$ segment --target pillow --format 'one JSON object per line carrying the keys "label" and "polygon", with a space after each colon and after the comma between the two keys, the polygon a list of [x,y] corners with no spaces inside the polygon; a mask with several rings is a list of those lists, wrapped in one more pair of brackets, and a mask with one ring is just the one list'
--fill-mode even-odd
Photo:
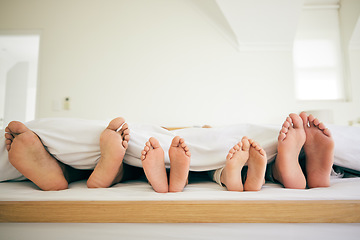
{"label": "pillow", "polygon": [[360,172],[360,127],[350,126],[331,125],[327,127],[329,128],[332,134],[335,143],[334,160],[334,164],[338,166],[354,170]]}

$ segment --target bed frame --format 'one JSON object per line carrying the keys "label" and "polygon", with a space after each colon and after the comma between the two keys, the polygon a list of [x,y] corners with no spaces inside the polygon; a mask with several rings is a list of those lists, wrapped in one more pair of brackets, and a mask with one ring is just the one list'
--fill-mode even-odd
{"label": "bed frame", "polygon": [[[66,223],[360,223],[360,200],[244,200],[168,201],[154,201],[149,201],[0,201],[0,222],[43,222]],[[179,129],[181,128],[165,128],[169,130]]]}
{"label": "bed frame", "polygon": [[360,200],[298,200],[244,201],[212,201],[208,201],[6,201],[0,202],[0,222],[42,222],[95,223],[246,223],[360,223]]}

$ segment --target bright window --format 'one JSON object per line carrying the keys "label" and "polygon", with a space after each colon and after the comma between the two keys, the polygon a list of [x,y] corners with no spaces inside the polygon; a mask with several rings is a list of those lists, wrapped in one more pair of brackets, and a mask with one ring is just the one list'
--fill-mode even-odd
{"label": "bright window", "polygon": [[296,96],[298,100],[338,100],[344,98],[343,76],[341,62],[341,51],[338,12],[338,8],[318,9],[305,8],[302,12],[294,44],[294,65]]}

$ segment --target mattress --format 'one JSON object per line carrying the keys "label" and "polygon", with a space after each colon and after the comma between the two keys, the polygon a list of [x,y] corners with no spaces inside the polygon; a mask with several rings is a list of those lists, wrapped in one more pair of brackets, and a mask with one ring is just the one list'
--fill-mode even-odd
{"label": "mattress", "polygon": [[360,200],[360,178],[356,177],[350,178],[331,177],[331,186],[327,188],[315,188],[302,190],[292,189],[285,189],[281,185],[273,183],[266,183],[259,192],[231,192],[211,181],[204,176],[196,176],[185,188],[183,192],[175,193],[156,193],[144,179],[133,180],[117,184],[109,188],[103,189],[88,189],[86,186],[86,181],[79,181],[70,184],[68,189],[59,191],[52,191],[48,192],[40,190],[31,181],[13,182],[4,182],[0,183],[0,201],[160,201],[171,201],[176,200],[180,201],[184,200],[188,201],[197,200]]}

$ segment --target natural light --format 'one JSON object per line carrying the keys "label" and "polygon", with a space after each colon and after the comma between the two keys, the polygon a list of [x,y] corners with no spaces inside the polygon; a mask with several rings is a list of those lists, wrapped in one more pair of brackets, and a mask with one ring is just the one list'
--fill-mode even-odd
{"label": "natural light", "polygon": [[296,90],[297,98],[301,100],[314,100],[337,99],[342,98],[340,82],[341,82],[341,76],[339,66],[338,57],[336,53],[336,48],[330,40],[297,40],[294,45],[294,62],[295,68]]}
{"label": "natural light", "polygon": [[341,56],[340,34],[337,9],[304,9],[300,20],[296,37],[294,43],[293,56],[294,64],[295,86],[297,99],[302,100],[338,100],[344,98],[343,75],[342,71]]}

